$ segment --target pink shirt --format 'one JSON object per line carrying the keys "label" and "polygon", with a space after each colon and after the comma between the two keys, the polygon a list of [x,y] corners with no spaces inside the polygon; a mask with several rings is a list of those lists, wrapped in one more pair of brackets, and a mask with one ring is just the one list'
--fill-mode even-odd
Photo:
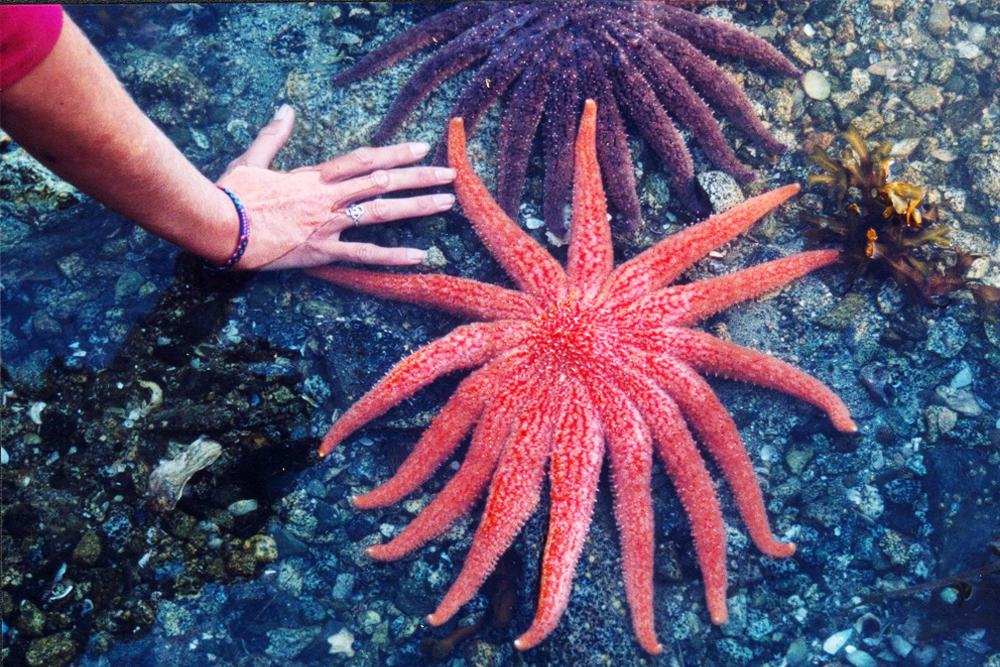
{"label": "pink shirt", "polygon": [[5,88],[22,78],[43,60],[51,51],[59,37],[63,23],[63,9],[57,5],[44,5],[22,6],[0,6],[0,88]]}

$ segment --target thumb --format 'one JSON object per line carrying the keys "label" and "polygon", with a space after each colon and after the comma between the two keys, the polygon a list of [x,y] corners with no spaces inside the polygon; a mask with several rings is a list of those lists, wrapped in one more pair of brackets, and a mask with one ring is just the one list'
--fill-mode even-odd
{"label": "thumb", "polygon": [[241,165],[254,167],[267,168],[280,150],[288,140],[292,132],[295,118],[294,108],[287,104],[283,104],[276,112],[271,122],[262,128],[248,149],[230,165],[230,168]]}

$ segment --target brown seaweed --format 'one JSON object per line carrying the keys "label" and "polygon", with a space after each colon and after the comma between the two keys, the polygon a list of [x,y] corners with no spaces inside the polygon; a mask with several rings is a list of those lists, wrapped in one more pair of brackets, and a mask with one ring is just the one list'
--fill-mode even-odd
{"label": "brown seaweed", "polygon": [[[805,233],[809,238],[843,245],[845,260],[855,265],[855,280],[873,265],[883,268],[904,288],[912,290],[929,302],[938,303],[942,297],[963,289],[970,290],[984,315],[989,318],[996,317],[1000,302],[1000,289],[965,278],[967,271],[977,256],[965,253],[948,239],[949,227],[941,222],[939,206],[924,206],[926,190],[921,186],[893,179],[892,172],[897,161],[891,156],[891,144],[887,142],[870,148],[853,128],[842,134],[848,145],[837,156],[816,148],[809,158],[825,172],[809,176],[809,184],[825,184],[834,203],[832,214],[822,213],[808,217],[815,226]],[[945,263],[947,252],[954,255],[954,261]]]}

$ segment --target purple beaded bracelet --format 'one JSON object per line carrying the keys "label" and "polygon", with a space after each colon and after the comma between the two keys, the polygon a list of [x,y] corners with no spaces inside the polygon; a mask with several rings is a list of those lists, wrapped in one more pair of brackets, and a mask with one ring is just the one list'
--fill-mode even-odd
{"label": "purple beaded bracelet", "polygon": [[241,202],[234,193],[224,187],[216,185],[221,190],[231,199],[237,210],[240,222],[240,229],[238,243],[236,248],[232,254],[222,266],[214,266],[207,262],[204,264],[207,269],[220,272],[228,270],[235,266],[241,259],[248,245],[250,230],[250,221],[245,209]]}

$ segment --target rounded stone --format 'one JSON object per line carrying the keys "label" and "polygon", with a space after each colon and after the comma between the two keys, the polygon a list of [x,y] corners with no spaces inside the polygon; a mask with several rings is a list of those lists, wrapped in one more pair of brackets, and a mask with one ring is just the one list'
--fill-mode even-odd
{"label": "rounded stone", "polygon": [[829,98],[832,90],[830,82],[824,74],[817,70],[813,69],[806,72],[802,79],[802,85],[805,92],[810,98],[818,100],[825,100]]}
{"label": "rounded stone", "polygon": [[32,667],[61,667],[70,663],[77,654],[77,644],[67,636],[59,634],[33,640],[29,645],[26,655],[27,664]]}
{"label": "rounded stone", "polygon": [[92,566],[98,559],[101,553],[102,549],[101,541],[99,535],[93,531],[87,531],[81,538],[74,549],[72,554],[72,558],[74,562],[87,566]]}

